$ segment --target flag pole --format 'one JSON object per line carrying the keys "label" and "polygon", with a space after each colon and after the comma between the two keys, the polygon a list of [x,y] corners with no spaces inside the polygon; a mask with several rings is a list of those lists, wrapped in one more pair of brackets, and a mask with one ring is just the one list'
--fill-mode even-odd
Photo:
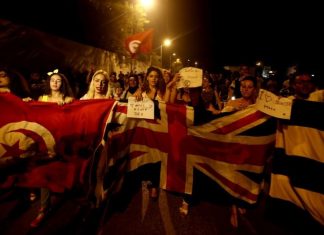
{"label": "flag pole", "polygon": [[161,67],[162,69],[163,67],[163,56],[162,58],[163,52],[163,44],[161,44],[160,53]]}
{"label": "flag pole", "polygon": [[130,70],[131,75],[133,72],[133,62],[134,58],[131,57]]}

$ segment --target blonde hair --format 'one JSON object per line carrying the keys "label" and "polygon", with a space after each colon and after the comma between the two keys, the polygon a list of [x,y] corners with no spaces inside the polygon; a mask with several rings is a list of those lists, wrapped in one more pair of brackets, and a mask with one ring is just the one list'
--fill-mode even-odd
{"label": "blonde hair", "polygon": [[[93,74],[93,75],[91,79],[91,81],[89,85],[88,92],[87,90],[86,96],[90,99],[94,98],[95,92],[94,81],[94,77],[98,75],[98,74],[102,74],[108,82],[108,85],[109,83],[109,77],[108,73],[104,70],[100,70],[102,69],[98,70]],[[109,90],[109,84],[108,86],[106,94],[106,98],[109,98],[110,88]]]}

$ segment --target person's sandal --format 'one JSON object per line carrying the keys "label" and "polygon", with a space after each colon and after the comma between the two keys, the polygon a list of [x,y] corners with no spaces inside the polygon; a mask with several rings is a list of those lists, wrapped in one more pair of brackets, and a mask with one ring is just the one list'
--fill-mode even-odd
{"label": "person's sandal", "polygon": [[45,219],[46,213],[47,213],[45,208],[41,208],[38,213],[37,217],[30,223],[30,227],[34,228],[39,227],[39,226],[43,221]]}
{"label": "person's sandal", "polygon": [[236,205],[232,205],[231,210],[230,218],[230,222],[233,227],[234,228],[238,228],[238,210]]}
{"label": "person's sandal", "polygon": [[152,200],[156,201],[158,198],[158,189],[154,187],[152,187],[150,192],[150,196]]}
{"label": "person's sandal", "polygon": [[37,198],[36,193],[34,192],[30,192],[29,197],[30,202],[34,202]]}
{"label": "person's sandal", "polygon": [[189,204],[184,201],[183,200],[181,207],[179,209],[180,214],[186,216],[188,215],[189,205]]}

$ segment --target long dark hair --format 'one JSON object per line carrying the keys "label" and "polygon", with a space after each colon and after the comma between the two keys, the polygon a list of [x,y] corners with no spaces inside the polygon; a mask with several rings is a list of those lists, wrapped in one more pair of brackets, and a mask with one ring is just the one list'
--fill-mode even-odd
{"label": "long dark hair", "polygon": [[150,88],[149,87],[148,79],[147,79],[149,74],[153,71],[157,72],[158,76],[158,80],[156,88],[162,93],[160,94],[165,94],[166,89],[166,85],[164,79],[163,80],[163,75],[160,69],[156,67],[149,67],[146,72],[144,81],[143,86],[143,91],[148,92],[149,92]]}
{"label": "long dark hair", "polygon": [[61,90],[60,91],[64,98],[68,96],[70,97],[74,97],[74,96],[73,92],[71,88],[68,80],[64,74],[57,72],[59,73],[52,73],[52,74],[48,76],[46,83],[44,94],[49,95],[51,95],[50,81],[52,76],[56,75],[60,76],[61,80],[62,80],[62,84],[59,90]]}
{"label": "long dark hair", "polygon": [[10,92],[17,96],[21,98],[29,97],[31,93],[26,79],[25,78],[20,72],[4,67],[0,67],[0,71],[3,71],[9,78],[9,85],[8,90],[9,88]]}

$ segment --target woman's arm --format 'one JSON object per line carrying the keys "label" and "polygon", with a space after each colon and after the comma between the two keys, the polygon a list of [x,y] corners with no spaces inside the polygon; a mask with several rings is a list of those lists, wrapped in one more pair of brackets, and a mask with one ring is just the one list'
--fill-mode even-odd
{"label": "woman's arm", "polygon": [[215,94],[217,104],[220,111],[223,107],[223,104],[220,98],[219,92],[218,91],[216,86],[214,90],[214,96]]}
{"label": "woman's arm", "polygon": [[175,103],[176,98],[177,96],[177,92],[176,85],[177,83],[180,79],[180,74],[178,73],[176,73],[171,81],[167,84],[165,96],[164,101],[167,103]]}

